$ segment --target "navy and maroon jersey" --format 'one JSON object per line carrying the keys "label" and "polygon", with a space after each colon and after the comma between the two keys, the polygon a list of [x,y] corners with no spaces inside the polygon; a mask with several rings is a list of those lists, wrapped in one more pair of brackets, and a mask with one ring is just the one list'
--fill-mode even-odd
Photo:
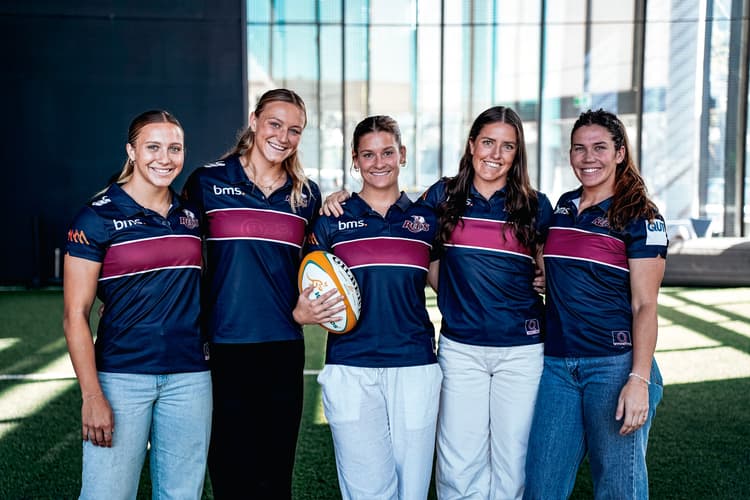
{"label": "navy and maroon jersey", "polygon": [[245,173],[237,155],[199,168],[191,174],[184,188],[184,193],[189,200],[199,205],[204,224],[206,271],[204,278],[204,298],[206,330],[213,343],[251,343],[302,339],[302,329],[293,319],[292,312],[298,299],[297,274],[301,258],[301,250],[311,222],[317,217],[321,202],[320,192],[316,184],[310,181],[310,189],[303,192],[304,205],[293,211],[290,204],[292,181],[288,178],[286,184],[266,197]]}
{"label": "navy and maroon jersey", "polygon": [[113,184],[102,194],[96,197],[77,214],[68,233],[66,251],[69,255],[102,263],[96,296],[106,305],[99,324],[95,346],[97,370],[106,372],[156,374],[201,371],[208,369],[200,327],[201,233],[197,209],[172,193],[172,204],[166,218],[139,205],[118,184]]}
{"label": "navy and maroon jersey", "polygon": [[436,225],[435,217],[431,209],[412,202],[403,192],[397,202],[391,206],[384,217],[372,209],[357,193],[343,204],[344,214],[339,217],[321,217],[315,225],[308,250],[323,250],[334,253],[350,267],[360,287],[362,302],[361,312],[357,325],[347,334],[328,334],[326,363],[365,367],[399,367],[436,363],[433,326],[426,311],[425,290],[427,273],[431,259]]}
{"label": "navy and maroon jersey", "polygon": [[612,200],[610,198],[579,213],[578,209],[582,189],[563,194],[557,204],[544,252],[546,274],[547,330],[544,354],[559,357],[590,357],[622,354],[632,349],[632,319],[629,259],[666,257],[668,243],[665,223],[660,215],[653,221],[642,219],[632,220],[621,232],[610,229],[607,213]]}
{"label": "navy and maroon jersey", "polygon": [[[472,185],[465,211],[450,238],[443,246],[440,256],[438,303],[442,316],[441,334],[457,342],[481,346],[506,347],[542,343],[544,308],[541,296],[534,291],[532,284],[535,274],[535,260],[531,250],[520,243],[507,222],[505,209],[506,189],[497,190],[487,201]],[[544,194],[537,192],[539,207],[537,213],[536,228],[544,239],[552,216],[552,206]],[[419,201],[434,209],[445,200],[446,179],[442,179],[429,188]]]}

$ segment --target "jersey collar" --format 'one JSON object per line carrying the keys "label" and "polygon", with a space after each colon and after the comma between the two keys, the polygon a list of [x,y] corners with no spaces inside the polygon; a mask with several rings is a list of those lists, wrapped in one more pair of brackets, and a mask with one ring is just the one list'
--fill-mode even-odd
{"label": "jersey collar", "polygon": [[[120,184],[114,183],[108,188],[106,194],[120,211],[127,217],[133,217],[137,215],[144,215],[147,213],[145,208],[140,205],[124,191]],[[181,207],[181,201],[170,185],[169,190],[171,194],[172,202],[169,212]]]}
{"label": "jersey collar", "polygon": [[[582,186],[570,193],[570,196],[567,201],[575,206],[577,212],[580,205],[581,196],[582,196],[583,187]],[[586,209],[587,210],[597,209],[603,213],[607,213],[608,210],[613,200],[613,197],[610,197]]]}
{"label": "jersey collar", "polygon": [[[353,193],[349,200],[345,203],[350,203],[351,205],[352,212],[357,212],[357,216],[363,216],[373,211],[371,207],[360,197],[358,193]],[[392,206],[398,208],[403,212],[407,211],[410,206],[413,203],[406,193],[402,191],[400,196]]]}
{"label": "jersey collar", "polygon": [[[227,178],[232,185],[240,184],[256,186],[247,176],[244,171],[244,169],[239,159],[239,155],[236,154],[224,159],[227,170]],[[283,191],[292,186],[292,181],[291,176],[287,173],[285,184],[273,192]],[[261,192],[259,188],[257,191]]]}

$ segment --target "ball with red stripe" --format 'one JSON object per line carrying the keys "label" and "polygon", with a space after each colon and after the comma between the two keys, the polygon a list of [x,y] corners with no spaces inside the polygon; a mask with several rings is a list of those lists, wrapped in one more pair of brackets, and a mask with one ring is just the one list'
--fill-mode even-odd
{"label": "ball with red stripe", "polygon": [[298,275],[298,284],[300,292],[312,284],[313,290],[308,298],[314,299],[335,288],[343,299],[346,309],[338,314],[341,318],[340,320],[321,324],[322,327],[333,333],[341,334],[346,333],[353,329],[359,317],[361,308],[361,297],[359,287],[353,274],[343,261],[332,253],[318,250],[305,255],[301,263]]}

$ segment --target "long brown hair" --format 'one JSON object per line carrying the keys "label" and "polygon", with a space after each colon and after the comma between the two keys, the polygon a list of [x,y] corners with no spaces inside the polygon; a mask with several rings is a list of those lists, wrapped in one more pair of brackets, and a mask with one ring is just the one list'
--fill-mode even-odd
{"label": "long brown hair", "polygon": [[539,203],[537,193],[532,187],[528,173],[526,148],[522,122],[517,113],[509,107],[495,106],[484,111],[476,117],[471,127],[457,175],[446,179],[445,201],[438,206],[438,211],[440,227],[439,236],[441,243],[447,242],[465,211],[474,177],[473,158],[470,145],[479,135],[484,126],[499,122],[509,124],[515,128],[518,143],[514,161],[507,175],[505,207],[507,214],[507,221],[519,242],[534,252],[540,240],[540,235],[535,227]]}
{"label": "long brown hair", "polygon": [[589,110],[581,114],[575,123],[571,132],[571,145],[573,140],[573,135],[581,126],[598,125],[607,129],[614,143],[616,151],[624,146],[624,156],[622,161],[616,165],[614,195],[607,213],[610,227],[616,230],[621,230],[634,219],[643,218],[653,221],[658,212],[656,205],[650,200],[645,183],[632,159],[629,142],[625,126],[615,114],[601,109],[595,111]]}
{"label": "long brown hair", "polygon": [[[297,149],[282,162],[282,167],[292,180],[292,193],[290,199],[292,211],[303,205],[303,188],[310,192],[309,181],[299,160]],[[306,106],[301,97],[293,91],[285,88],[268,90],[260,98],[253,113],[257,117],[261,115],[267,104],[274,102],[284,102],[292,104],[302,111],[304,122],[303,127],[307,124]],[[255,134],[249,125],[240,135],[236,146],[226,153],[221,159],[234,155],[243,155],[254,147]]]}

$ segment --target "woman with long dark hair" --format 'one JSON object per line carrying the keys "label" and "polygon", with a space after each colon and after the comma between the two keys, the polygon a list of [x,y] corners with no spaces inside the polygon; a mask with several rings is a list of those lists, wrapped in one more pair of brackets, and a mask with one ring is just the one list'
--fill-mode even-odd
{"label": "woman with long dark hair", "polygon": [[653,357],[657,336],[657,295],[664,272],[668,241],[664,221],[647,193],[645,185],[632,158],[625,126],[615,114],[601,110],[582,112],[571,132],[570,164],[581,186],[559,197],[544,252],[547,285],[545,359],[531,433],[526,467],[527,477],[525,499],[567,498],[572,490],[580,462],[588,454],[596,498],[647,499],[648,481],[645,457],[649,431],[657,404],[662,398],[662,380]]}
{"label": "woman with long dark hair", "polygon": [[479,498],[502,499],[520,498],[523,492],[526,448],[543,360],[542,330],[543,300],[533,286],[537,260],[552,212],[547,196],[532,189],[528,173],[523,126],[520,117],[510,108],[495,105],[478,115],[471,126],[457,175],[437,181],[422,197],[423,202],[436,209],[440,220],[439,238],[442,248],[439,263],[431,268],[431,282],[438,292],[438,303],[442,316],[438,357],[444,375],[438,420],[436,486],[440,499]]}

